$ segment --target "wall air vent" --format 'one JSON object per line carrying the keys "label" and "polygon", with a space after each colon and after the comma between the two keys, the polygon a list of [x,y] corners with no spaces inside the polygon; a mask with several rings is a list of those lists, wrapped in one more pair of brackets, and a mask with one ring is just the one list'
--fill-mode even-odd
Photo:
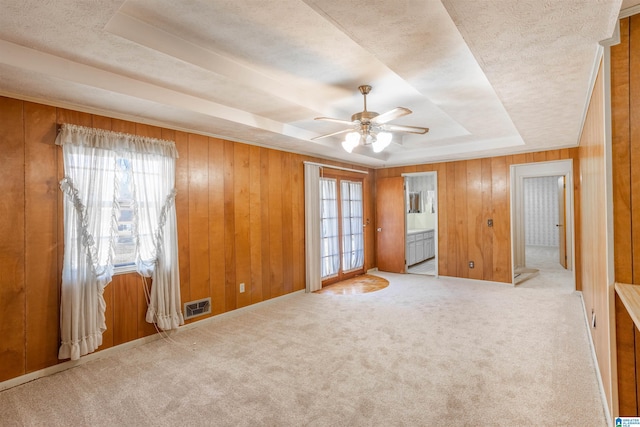
{"label": "wall air vent", "polygon": [[203,299],[185,303],[184,306],[184,319],[186,320],[203,315],[211,313],[211,297]]}

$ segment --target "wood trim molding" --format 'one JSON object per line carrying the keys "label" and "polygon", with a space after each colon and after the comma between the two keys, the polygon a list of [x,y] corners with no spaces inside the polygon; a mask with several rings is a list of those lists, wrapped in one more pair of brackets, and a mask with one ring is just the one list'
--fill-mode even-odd
{"label": "wood trim molding", "polygon": [[625,9],[620,11],[619,17],[617,18],[622,19],[623,19],[639,13],[640,13],[640,5],[636,5]]}

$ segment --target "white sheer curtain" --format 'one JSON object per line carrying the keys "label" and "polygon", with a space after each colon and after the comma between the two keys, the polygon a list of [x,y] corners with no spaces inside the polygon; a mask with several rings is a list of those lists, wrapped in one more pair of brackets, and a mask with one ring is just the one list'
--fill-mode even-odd
{"label": "white sheer curtain", "polygon": [[320,187],[319,183],[320,167],[314,164],[304,163],[305,209],[305,242],[306,288],[306,292],[312,292],[321,289],[320,245]]}
{"label": "white sheer curtain", "polygon": [[321,211],[320,218],[321,252],[321,276],[323,279],[338,274],[340,266],[338,215],[337,184],[336,179],[328,178],[320,178],[320,195]]}
{"label": "white sheer curtain", "polygon": [[61,307],[61,345],[58,358],[74,360],[85,354],[95,351],[102,342],[102,333],[106,330],[103,288],[111,281],[114,271],[113,258],[118,230],[118,182],[116,178],[116,159],[124,157],[131,161],[134,201],[134,234],[136,242],[136,265],[139,273],[153,278],[147,321],[156,322],[161,329],[173,329],[184,323],[180,306],[176,219],[174,201],[175,160],[177,153],[174,142],[64,124],[55,142],[63,147],[65,175],[60,185],[64,195],[64,227],[65,245],[62,278]]}

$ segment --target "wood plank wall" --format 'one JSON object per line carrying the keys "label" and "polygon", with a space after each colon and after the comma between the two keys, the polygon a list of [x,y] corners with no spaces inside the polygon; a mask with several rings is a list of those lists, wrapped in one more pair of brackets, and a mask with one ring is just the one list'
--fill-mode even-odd
{"label": "wood plank wall", "polygon": [[605,151],[605,105],[603,72],[601,64],[593,89],[579,145],[579,166],[581,181],[581,203],[580,218],[575,220],[581,222],[581,230],[589,230],[581,235],[582,260],[581,269],[583,299],[588,318],[594,313],[596,317],[596,326],[590,328],[600,371],[610,411],[613,412],[612,402],[613,396],[612,375],[610,367],[612,347],[611,340],[613,321],[610,311],[610,297],[613,293],[613,283],[608,283],[606,247],[607,249],[607,223]]}
{"label": "wood plank wall", "polygon": [[[181,296],[183,302],[211,296],[214,315],[303,289],[305,285],[303,161],[312,161],[340,165],[335,162],[188,133],[3,97],[0,97],[0,145],[3,154],[0,163],[0,269],[0,382],[56,364],[59,341],[59,295],[63,248],[62,196],[57,184],[64,174],[60,147],[54,146],[58,123],[68,123],[153,137],[175,140],[179,153],[176,174]],[[142,281],[137,274],[117,275],[105,289],[107,331],[104,335],[101,350],[155,333],[154,327],[144,321],[146,305]],[[374,224],[374,171],[364,176],[365,218]],[[365,270],[374,267],[375,260],[373,226],[365,229]],[[246,292],[239,293],[240,282],[245,283]],[[363,169],[348,163],[341,166]]]}
{"label": "wood plank wall", "polygon": [[[569,159],[574,159],[574,181],[575,211],[580,212],[578,153],[578,148],[565,149],[479,159],[381,169],[376,170],[376,179],[398,176],[407,173],[436,171],[438,178],[438,269],[439,275],[511,283],[512,277],[510,222],[510,166],[516,164]],[[580,290],[580,224],[576,218],[576,287]],[[493,227],[489,228],[486,221],[493,218]],[[475,268],[470,269],[467,263],[474,260]]]}
{"label": "wood plank wall", "polygon": [[[620,44],[611,47],[611,80],[613,185],[615,280],[619,282],[640,285],[640,127],[639,123],[640,117],[640,14],[620,20]],[[623,416],[640,416],[640,383],[636,377],[640,355],[640,337],[621,302],[616,298],[615,310],[617,349],[617,370],[619,413]]]}

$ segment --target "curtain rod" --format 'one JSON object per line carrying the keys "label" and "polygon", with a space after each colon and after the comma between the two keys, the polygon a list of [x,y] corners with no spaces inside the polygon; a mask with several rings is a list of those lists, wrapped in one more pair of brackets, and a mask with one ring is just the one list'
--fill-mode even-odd
{"label": "curtain rod", "polygon": [[304,161],[303,164],[308,164],[317,166],[322,167],[340,170],[359,173],[366,174],[368,174],[368,171],[353,169],[337,166],[330,165],[319,163],[307,161]]}

